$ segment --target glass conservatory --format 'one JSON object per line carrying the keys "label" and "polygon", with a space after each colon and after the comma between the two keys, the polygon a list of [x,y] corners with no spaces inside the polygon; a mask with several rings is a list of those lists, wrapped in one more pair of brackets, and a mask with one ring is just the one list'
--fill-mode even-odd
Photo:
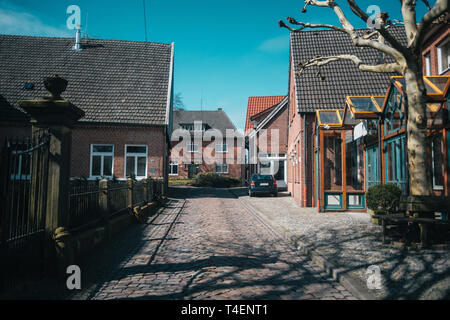
{"label": "glass conservatory", "polygon": [[[393,77],[385,96],[347,96],[344,109],[317,110],[314,145],[314,199],[320,211],[345,211],[350,210],[361,211],[366,209],[365,192],[372,186],[382,183],[393,183],[399,186],[406,195],[408,191],[407,151],[406,140],[407,98],[405,92],[405,82],[403,77]],[[429,166],[433,179],[433,190],[436,195],[449,196],[449,172],[450,162],[449,149],[450,139],[449,135],[448,94],[450,83],[450,76],[423,77],[427,90],[427,110],[430,162]]]}

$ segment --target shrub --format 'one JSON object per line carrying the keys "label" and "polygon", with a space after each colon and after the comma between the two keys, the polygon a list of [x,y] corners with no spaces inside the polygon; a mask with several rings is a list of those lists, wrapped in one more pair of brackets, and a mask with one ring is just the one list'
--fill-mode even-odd
{"label": "shrub", "polygon": [[234,185],[240,184],[240,180],[235,178],[221,176],[221,175],[214,173],[201,173],[196,176],[196,183],[195,183],[197,186],[206,187],[222,188],[226,188],[230,187]]}
{"label": "shrub", "polygon": [[380,211],[385,213],[389,213],[397,211],[402,193],[401,189],[397,185],[393,184],[381,184],[369,188],[366,195],[368,208],[375,211]]}

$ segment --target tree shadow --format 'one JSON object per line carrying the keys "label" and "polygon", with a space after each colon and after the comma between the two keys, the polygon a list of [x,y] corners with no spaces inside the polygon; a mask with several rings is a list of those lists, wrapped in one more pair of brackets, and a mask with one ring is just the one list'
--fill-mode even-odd
{"label": "tree shadow", "polygon": [[307,235],[294,238],[297,245],[308,243],[307,248],[311,252],[322,256],[328,261],[340,268],[340,274],[347,274],[358,280],[363,287],[367,286],[367,279],[366,270],[371,265],[380,266],[383,286],[380,291],[373,289],[373,293],[381,298],[389,300],[400,299],[416,300],[421,299],[450,299],[450,253],[446,251],[426,250],[413,250],[406,248],[396,248],[389,244],[382,244],[382,234],[380,228],[371,228],[367,229],[359,228],[353,230],[353,234],[348,234],[346,230],[329,229],[329,235],[325,238],[321,238],[314,234],[314,230]]}

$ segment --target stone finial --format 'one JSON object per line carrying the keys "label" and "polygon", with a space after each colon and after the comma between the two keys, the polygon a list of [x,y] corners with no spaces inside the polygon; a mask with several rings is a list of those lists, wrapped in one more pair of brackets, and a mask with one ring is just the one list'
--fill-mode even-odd
{"label": "stone finial", "polygon": [[50,92],[50,96],[46,99],[53,100],[62,100],[61,95],[61,93],[65,91],[67,86],[68,82],[67,80],[62,78],[57,75],[51,75],[53,76],[45,77],[43,82],[46,89]]}

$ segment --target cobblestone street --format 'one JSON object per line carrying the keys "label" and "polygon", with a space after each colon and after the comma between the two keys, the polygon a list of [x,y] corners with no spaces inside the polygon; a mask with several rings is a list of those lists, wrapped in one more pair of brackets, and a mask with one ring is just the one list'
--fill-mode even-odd
{"label": "cobblestone street", "polygon": [[[96,278],[99,282],[71,298],[75,299],[293,299],[355,299],[345,288],[328,277],[312,262],[293,249],[251,212],[243,208],[238,199],[227,190],[186,188],[172,188],[171,200],[155,219],[149,221],[147,225],[121,235],[116,255],[127,252],[111,270],[103,270],[103,280]],[[105,248],[106,255],[113,255],[111,249]]]}

